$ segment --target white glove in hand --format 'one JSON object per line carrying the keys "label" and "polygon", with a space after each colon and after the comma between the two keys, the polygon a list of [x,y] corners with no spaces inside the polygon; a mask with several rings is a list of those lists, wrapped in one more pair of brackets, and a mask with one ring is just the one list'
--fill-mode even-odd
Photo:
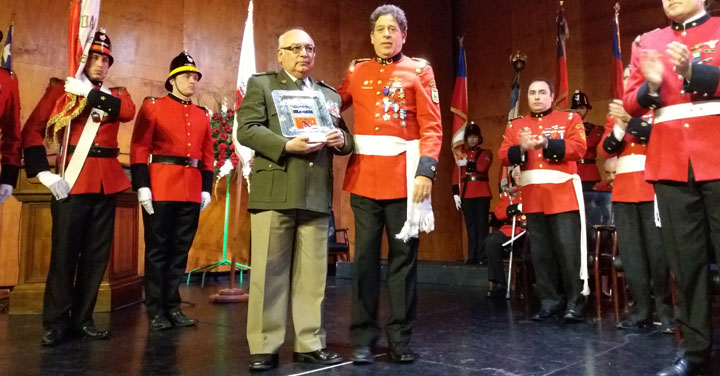
{"label": "white glove in hand", "polygon": [[200,212],[202,212],[210,204],[211,200],[211,194],[208,192],[203,191],[201,194],[201,201]]}
{"label": "white glove in hand", "polygon": [[467,159],[463,158],[462,159],[458,159],[456,162],[457,166],[461,167],[465,167],[467,164]]}
{"label": "white glove in hand", "polygon": [[459,210],[461,209],[461,199],[459,195],[453,195],[454,200],[456,209]]}
{"label": "white glove in hand", "polygon": [[70,192],[70,188],[66,181],[62,179],[59,175],[51,173],[50,171],[41,171],[37,176],[40,182],[50,190],[53,195],[57,200],[61,200],[66,198]]}
{"label": "white glove in hand", "polygon": [[12,185],[6,184],[0,184],[0,205],[3,202],[12,195],[13,189]]}
{"label": "white glove in hand", "polygon": [[74,94],[80,96],[87,97],[91,91],[92,87],[77,79],[73,77],[67,77],[65,83],[65,90],[67,93]]}
{"label": "white glove in hand", "polygon": [[138,200],[143,207],[149,215],[154,214],[154,210],[152,204],[152,194],[150,188],[146,187],[138,188],[137,194],[138,196]]}

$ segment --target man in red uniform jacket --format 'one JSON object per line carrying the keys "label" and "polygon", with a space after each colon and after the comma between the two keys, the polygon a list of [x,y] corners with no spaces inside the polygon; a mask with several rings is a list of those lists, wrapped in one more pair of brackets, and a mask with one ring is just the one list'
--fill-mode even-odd
{"label": "man in red uniform jacket", "polygon": [[459,148],[460,155],[457,161],[458,168],[453,169],[453,183],[452,188],[454,201],[457,209],[462,210],[465,221],[468,239],[467,264],[487,264],[487,258],[483,246],[488,230],[489,208],[491,193],[488,181],[488,172],[492,163],[493,155],[491,150],[480,148],[483,139],[479,126],[472,122],[466,126],[464,134],[464,144]]}
{"label": "man in red uniform jacket", "polygon": [[[505,273],[503,261],[504,255],[511,248],[502,246],[513,236],[513,218],[516,218],[514,235],[516,236],[525,230],[527,226],[525,216],[522,212],[521,176],[519,167],[514,167],[509,175],[508,180],[512,181],[503,191],[499,196],[500,200],[494,211],[496,218],[505,223],[499,230],[492,233],[486,237],[484,246],[488,259],[488,281],[492,283],[492,288],[485,295],[489,298],[505,298],[507,291],[507,280]],[[519,242],[517,239],[512,246],[517,247]]]}
{"label": "man in red uniform jacket", "polygon": [[[628,318],[617,325],[622,329],[637,329],[654,325],[653,310],[662,324],[662,331],[668,334],[674,333],[673,317],[670,305],[671,299],[668,261],[661,240],[661,233],[655,222],[654,203],[655,194],[652,185],[644,179],[647,139],[641,140],[634,136],[637,130],[651,126],[647,117],[633,118],[623,110],[622,101],[616,99],[610,105],[610,116],[606,125],[602,144],[598,148],[598,152],[609,160],[617,158],[617,168],[612,191],[613,213],[627,283],[635,302]],[[626,80],[630,71],[628,67],[624,73]]]}
{"label": "man in red uniform jacket", "polygon": [[670,26],[644,34],[633,43],[630,74],[623,99],[624,107],[631,116],[640,116],[653,109],[653,126],[639,127],[644,131],[638,136],[649,137],[644,178],[654,184],[662,227],[663,244],[674,279],[676,300],[675,315],[680,338],[678,358],[672,365],[660,371],[658,375],[693,375],[702,373],[709,364],[712,341],[712,327],[710,309],[709,267],[707,238],[720,239],[720,166],[714,153],[720,134],[717,118],[720,113],[720,93],[719,76],[720,54],[716,49],[720,34],[720,19],[707,14],[704,0],[690,0],[674,1],[663,0],[664,11],[672,22]]}
{"label": "man in red uniform jacket", "polygon": [[582,182],[583,190],[592,190],[594,185],[601,180],[596,163],[596,159],[597,153],[596,149],[602,138],[604,128],[584,120],[592,107],[586,94],[578,90],[576,90],[571,99],[571,109],[576,111],[584,121],[587,147],[584,155],[577,163],[577,170]]}
{"label": "man in red uniform jacket", "polygon": [[[378,305],[381,237],[383,230],[387,229],[389,244],[389,268],[388,285],[391,313],[386,329],[392,361],[409,362],[415,360],[409,344],[416,315],[416,289],[418,240],[414,236],[406,242],[395,237],[405,228],[404,222],[413,220],[407,215],[408,209],[429,201],[442,141],[442,129],[438,93],[432,69],[426,61],[405,56],[401,52],[407,33],[407,21],[403,10],[393,5],[384,5],[375,9],[370,18],[371,40],[377,57],[353,61],[339,89],[345,108],[354,105],[355,122],[354,129],[355,151],[348,164],[343,188],[350,192],[356,227],[355,258],[352,266],[353,274],[351,333],[355,363],[370,363],[373,359],[371,348],[380,334],[377,321]],[[419,151],[419,162],[411,163],[417,156]]]}
{"label": "man in red uniform jacket", "polygon": [[131,167],[133,188],[138,192],[138,199],[143,207],[144,237],[146,246],[145,257],[145,299],[151,330],[164,330],[176,326],[194,326],[197,319],[186,317],[181,310],[181,301],[178,289],[186,269],[188,254],[197,230],[200,213],[210,204],[214,164],[214,155],[209,116],[204,108],[192,104],[191,98],[196,92],[201,75],[196,66],[194,59],[185,51],[172,60],[165,84],[168,95],[161,98],[146,98],[138,114],[131,142]]}
{"label": "man in red uniform jacket", "polygon": [[11,71],[0,69],[0,125],[2,140],[0,147],[1,160],[2,168],[0,172],[0,204],[10,197],[16,184],[21,162],[21,150],[22,146],[20,120],[20,108],[18,84],[17,76]]}
{"label": "man in red uniform jacket", "polygon": [[[81,79],[68,77],[65,82],[53,79],[27,121],[22,131],[27,177],[36,177],[54,194],[51,202],[52,224],[52,248],[43,306],[43,325],[47,331],[42,340],[43,346],[53,346],[62,343],[72,334],[78,334],[88,339],[103,339],[108,337],[109,331],[96,329],[92,317],[98,290],[107,266],[114,232],[116,194],[130,188],[130,184],[117,158],[119,152],[117,138],[120,123],[132,121],[135,113],[135,106],[127,90],[121,87],[107,89],[103,82],[113,61],[110,40],[104,31],[97,31]],[[100,124],[77,180],[71,189],[66,180],[51,171],[43,144],[46,134],[46,126],[57,103],[67,93],[87,98],[87,106],[70,124],[69,145],[65,145],[69,163],[88,122],[88,118],[100,120]],[[67,164],[58,157],[55,171],[60,172]],[[65,140],[66,127],[55,134],[56,140]]]}
{"label": "man in red uniform jacket", "polygon": [[582,192],[575,162],[583,156],[586,148],[584,127],[580,116],[573,112],[553,111],[551,107],[554,96],[551,84],[545,78],[532,81],[528,89],[528,98],[531,114],[512,121],[508,125],[498,154],[504,165],[520,165],[522,170],[523,194],[523,211],[527,218],[532,259],[536,277],[537,292],[541,301],[541,309],[532,319],[540,322],[564,312],[563,320],[571,322],[583,321],[585,298],[581,293],[587,293],[580,278],[587,279],[586,263],[581,254],[581,214],[579,210],[582,200]]}

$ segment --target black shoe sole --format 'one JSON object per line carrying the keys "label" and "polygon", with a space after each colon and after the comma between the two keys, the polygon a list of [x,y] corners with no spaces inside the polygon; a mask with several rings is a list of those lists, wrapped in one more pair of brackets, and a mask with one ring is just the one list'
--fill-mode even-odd
{"label": "black shoe sole", "polygon": [[370,356],[372,357],[366,358],[359,358],[351,357],[350,360],[351,360],[353,364],[360,365],[365,365],[374,363],[374,357]]}
{"label": "black shoe sole", "polygon": [[341,363],[344,359],[340,357],[332,360],[321,361],[323,360],[318,360],[310,356],[302,354],[295,353],[293,356],[293,362],[298,363],[305,363],[323,365],[331,365]]}

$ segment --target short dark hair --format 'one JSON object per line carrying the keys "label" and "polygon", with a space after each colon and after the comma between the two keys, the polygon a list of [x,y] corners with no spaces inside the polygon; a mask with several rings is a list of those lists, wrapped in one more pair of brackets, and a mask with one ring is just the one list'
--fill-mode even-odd
{"label": "short dark hair", "polygon": [[378,18],[384,15],[389,15],[393,17],[397,22],[402,32],[407,32],[408,25],[406,16],[404,11],[400,8],[394,5],[390,4],[385,4],[376,8],[372,13],[370,17],[370,27],[371,31],[374,30],[375,24],[377,22]]}
{"label": "short dark hair", "polygon": [[550,82],[551,81],[543,77],[536,77],[530,81],[530,85],[531,85],[536,82],[544,82],[547,84],[551,94],[554,94],[555,92],[554,84]]}

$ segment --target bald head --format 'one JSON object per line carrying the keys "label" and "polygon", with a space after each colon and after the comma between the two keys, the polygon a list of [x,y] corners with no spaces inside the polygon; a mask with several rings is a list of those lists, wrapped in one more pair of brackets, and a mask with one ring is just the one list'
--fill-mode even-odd
{"label": "bald head", "polygon": [[612,185],[615,179],[617,169],[618,159],[617,157],[611,157],[613,158],[608,158],[604,161],[604,165],[605,179],[608,184]]}
{"label": "bald head", "polygon": [[309,76],[314,65],[315,53],[315,47],[314,42],[308,33],[300,29],[291,29],[280,35],[278,39],[278,61],[284,70],[296,78],[303,79]]}

